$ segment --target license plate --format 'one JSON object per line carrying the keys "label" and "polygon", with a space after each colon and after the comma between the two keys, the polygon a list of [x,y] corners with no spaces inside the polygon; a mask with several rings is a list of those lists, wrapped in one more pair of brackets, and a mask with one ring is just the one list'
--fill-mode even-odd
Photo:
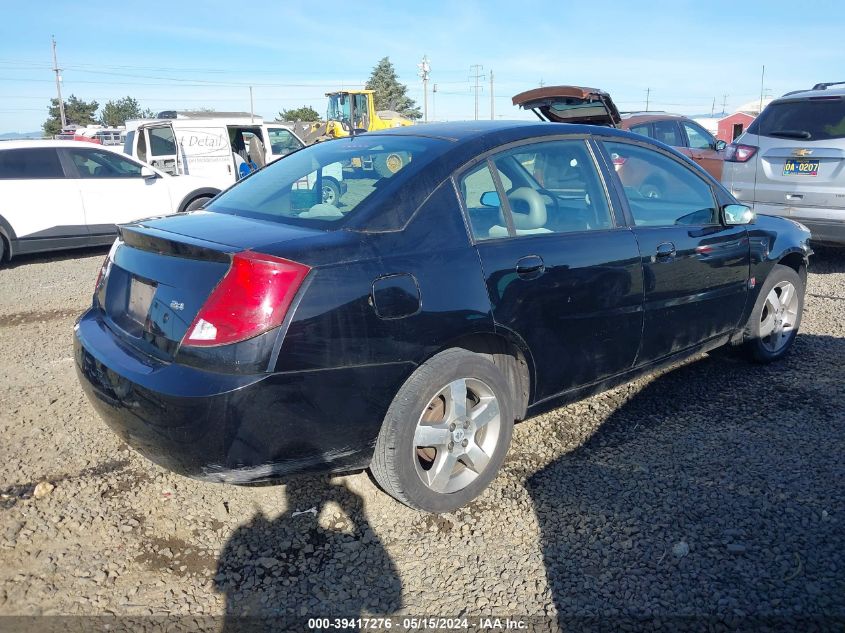
{"label": "license plate", "polygon": [[155,285],[138,279],[133,277],[130,283],[130,289],[127,310],[128,315],[135,321],[142,325],[145,323],[156,289]]}
{"label": "license plate", "polygon": [[816,176],[818,173],[820,161],[816,160],[790,159],[787,159],[783,169],[783,175],[803,175]]}

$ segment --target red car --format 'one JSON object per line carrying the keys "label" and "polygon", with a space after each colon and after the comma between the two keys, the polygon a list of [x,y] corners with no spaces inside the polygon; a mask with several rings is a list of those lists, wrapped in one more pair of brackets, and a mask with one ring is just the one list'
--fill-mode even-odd
{"label": "red car", "polygon": [[620,113],[607,92],[593,88],[574,86],[548,86],[523,92],[513,97],[513,104],[534,111],[541,120],[565,123],[580,123],[615,127],[650,137],[674,148],[694,160],[717,180],[721,180],[726,143],[717,139],[700,125],[687,117],[663,112],[648,112]]}

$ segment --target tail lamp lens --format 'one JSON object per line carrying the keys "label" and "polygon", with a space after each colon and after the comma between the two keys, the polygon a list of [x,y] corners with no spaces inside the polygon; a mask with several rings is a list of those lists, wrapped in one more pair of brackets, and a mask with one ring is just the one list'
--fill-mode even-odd
{"label": "tail lamp lens", "polygon": [[280,258],[247,251],[234,255],[230,269],[212,292],[194,319],[183,338],[182,345],[210,347],[229,344],[248,339],[281,325],[295,295],[310,270],[308,266]]}
{"label": "tail lamp lens", "polygon": [[744,163],[754,156],[758,149],[756,146],[732,143],[726,147],[724,160],[730,162]]}

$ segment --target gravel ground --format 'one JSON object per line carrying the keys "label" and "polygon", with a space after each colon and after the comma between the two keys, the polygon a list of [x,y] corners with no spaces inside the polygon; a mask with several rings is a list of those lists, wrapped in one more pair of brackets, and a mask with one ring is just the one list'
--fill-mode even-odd
{"label": "gravel ground", "polygon": [[754,366],[722,354],[706,356],[518,425],[505,469],[484,495],[464,510],[437,517],[418,514],[380,493],[365,474],[330,478],[301,478],[286,486],[244,488],[196,482],[168,473],[130,451],[100,422],[78,387],[71,356],[71,324],[87,304],[105,249],[20,259],[0,271],[0,615],[115,614],[124,616],[294,613],[298,615],[472,614],[669,616],[690,615],[845,617],[845,438],[845,252],[822,251],[813,262],[802,330],[791,355],[778,365]]}

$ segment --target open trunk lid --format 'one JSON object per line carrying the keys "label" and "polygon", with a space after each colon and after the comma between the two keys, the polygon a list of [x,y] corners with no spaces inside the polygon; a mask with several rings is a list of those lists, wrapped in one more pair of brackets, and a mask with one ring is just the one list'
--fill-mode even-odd
{"label": "open trunk lid", "polygon": [[541,120],[564,123],[576,123],[617,127],[621,121],[620,113],[608,93],[598,89],[575,86],[547,86],[519,93],[512,98],[513,104],[527,110],[533,110]]}

